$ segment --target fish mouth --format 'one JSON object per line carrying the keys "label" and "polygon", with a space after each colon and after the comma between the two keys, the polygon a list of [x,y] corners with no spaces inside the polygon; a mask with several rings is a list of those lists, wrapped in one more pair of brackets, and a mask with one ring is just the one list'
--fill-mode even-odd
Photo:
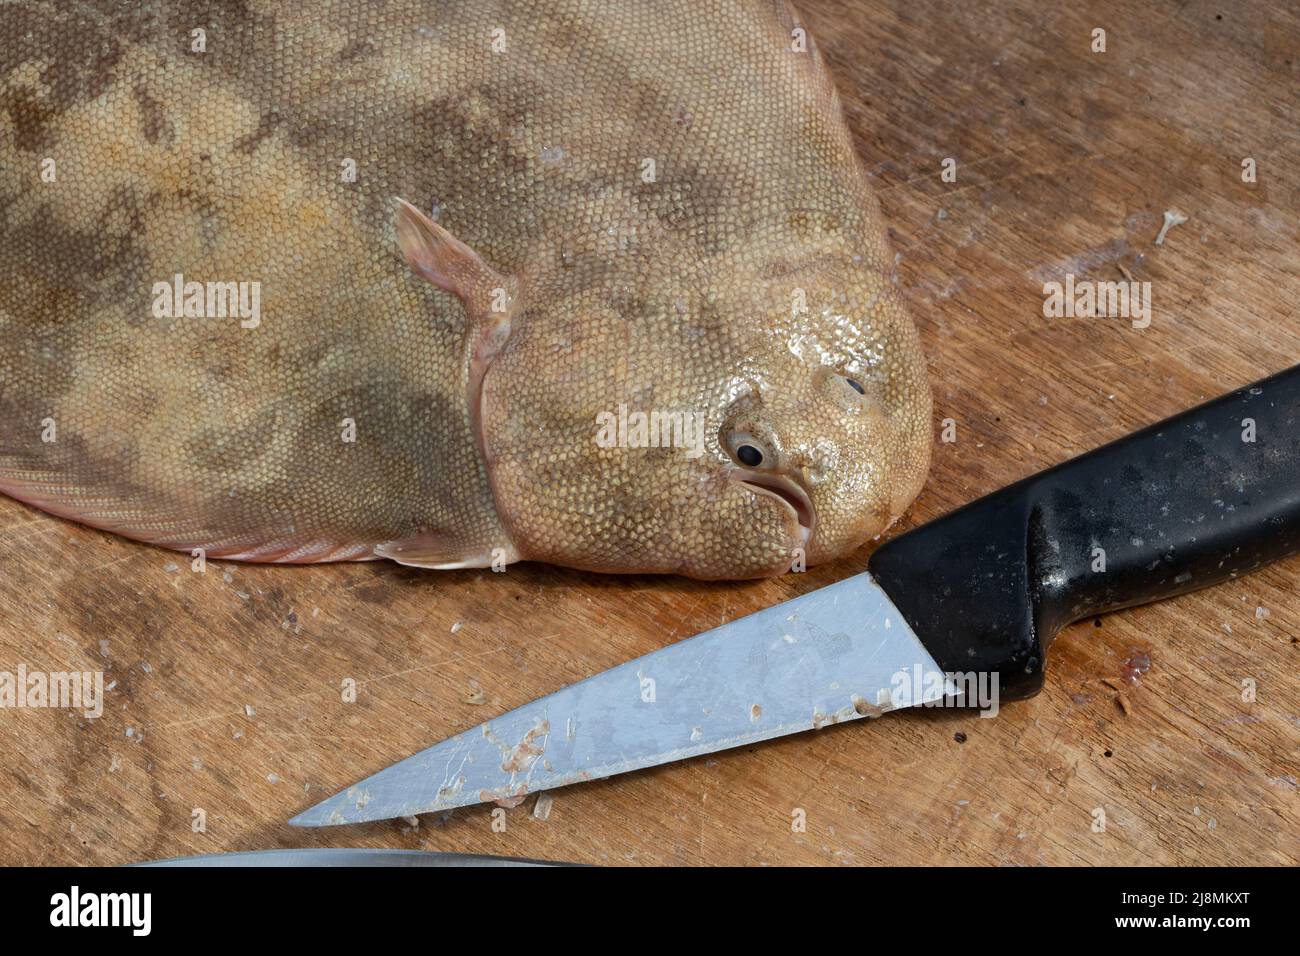
{"label": "fish mouth", "polygon": [[732,469],[729,476],[757,494],[781,501],[788,509],[798,523],[800,543],[805,546],[811,538],[815,525],[815,511],[810,497],[801,484],[786,475],[743,469]]}

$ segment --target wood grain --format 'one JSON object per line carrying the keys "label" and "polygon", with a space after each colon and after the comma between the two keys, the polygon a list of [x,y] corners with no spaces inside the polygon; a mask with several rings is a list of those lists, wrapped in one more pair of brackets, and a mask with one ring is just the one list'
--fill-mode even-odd
{"label": "wood grain", "polygon": [[[533,818],[534,797],[508,813],[501,833],[484,806],[419,821],[306,832],[284,825],[294,813],[390,762],[534,697],[688,635],[863,569],[868,555],[769,583],[705,584],[672,578],[600,577],[528,564],[506,572],[423,573],[383,564],[282,568],[212,563],[199,575],[186,558],[81,528],[0,499],[0,669],[103,669],[114,686],[101,719],[55,710],[0,711],[0,863],[118,863],[196,853],[298,846],[406,847],[605,863],[1295,864],[1300,861],[1299,560],[1200,594],[1074,626],[1053,645],[1046,691],[987,720],[949,710],[893,715],[557,792],[547,820]],[[930,355],[938,421],[954,419],[958,441],[937,446],[931,480],[902,527],[912,526],[1012,480],[1295,362],[1300,351],[1299,17],[1284,5],[1253,3],[835,1],[802,5],[843,92],[847,115],[890,222],[900,273]],[[1120,280],[1120,265],[1153,287],[1153,324],[1142,331],[1116,319],[1044,319],[1042,282],[1063,277]],[[1167,208],[1189,216],[1159,247],[1153,242]],[[1126,685],[1126,661],[1147,654],[1151,668]],[[1107,53],[1089,52],[1093,27],[1107,30]],[[347,677],[358,682],[358,700],[345,704],[339,689]],[[1257,160],[1258,183],[1241,182],[1244,157]],[[957,182],[940,180],[943,158],[957,159]],[[791,832],[794,809],[806,811],[807,832]],[[206,812],[206,832],[192,831],[193,809]],[[1257,700],[1242,700],[1244,679],[1257,682]],[[1096,807],[1106,813],[1105,832],[1092,831]]]}

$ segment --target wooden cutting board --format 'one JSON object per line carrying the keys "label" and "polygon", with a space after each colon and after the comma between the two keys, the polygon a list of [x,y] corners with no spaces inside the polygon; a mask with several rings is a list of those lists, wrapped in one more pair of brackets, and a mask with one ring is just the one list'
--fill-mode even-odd
{"label": "wooden cutting board", "polygon": [[[0,710],[0,863],[120,863],[187,854],[293,846],[405,847],[604,863],[1294,864],[1300,861],[1300,601],[1298,560],[1213,590],[1071,627],[1052,648],[1046,691],[987,720],[956,710],[893,715],[561,791],[496,816],[482,806],[443,816],[322,831],[295,831],[284,820],[343,786],[437,740],[611,665],[865,568],[868,555],[760,584],[707,584],[672,578],[600,577],[528,564],[504,572],[426,573],[383,564],[288,568],[215,563],[194,574],[186,557],[89,531],[0,498],[0,669],[102,670],[113,687],[101,719],[55,710]],[[998,2],[807,2],[803,7],[836,75],[857,145],[890,221],[900,274],[931,359],[937,433],[950,418],[957,441],[936,444],[933,475],[900,531],[1015,479],[1295,362],[1300,354],[1300,127],[1300,17],[1284,4],[1006,1]],[[1122,278],[1151,283],[1152,323],[1142,330],[1121,319],[1044,319],[1044,281]],[[1188,216],[1155,245],[1166,209]],[[1106,30],[1106,53],[1091,52],[1094,28]],[[1257,182],[1242,182],[1245,158],[1255,159]],[[956,160],[954,183],[940,177],[944,159]]]}

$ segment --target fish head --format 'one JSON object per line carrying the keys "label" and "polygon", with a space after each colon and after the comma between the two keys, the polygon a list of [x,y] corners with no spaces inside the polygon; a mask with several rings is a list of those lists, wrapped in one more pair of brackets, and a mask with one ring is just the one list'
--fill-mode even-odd
{"label": "fish head", "polygon": [[847,260],[844,268],[821,267],[801,276],[717,284],[686,294],[678,284],[621,298],[603,289],[581,301],[565,300],[566,321],[546,322],[541,309],[529,308],[485,377],[481,418],[485,456],[500,515],[517,553],[526,558],[592,570],[670,572],[720,580],[772,576],[842,556],[883,531],[919,493],[929,462],[931,400],[920,343],[900,296],[880,273]]}
{"label": "fish head", "polygon": [[844,556],[881,534],[907,508],[922,486],[929,466],[931,399],[924,357],[906,307],[893,285],[851,257],[836,268],[805,272],[792,287],[787,280],[785,301],[768,305],[769,327],[746,346],[743,374],[719,417],[718,446],[730,480],[795,517],[808,566]]}

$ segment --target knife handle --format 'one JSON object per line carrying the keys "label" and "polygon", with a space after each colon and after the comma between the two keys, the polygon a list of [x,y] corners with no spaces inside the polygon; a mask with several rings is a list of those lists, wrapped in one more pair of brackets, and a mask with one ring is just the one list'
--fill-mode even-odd
{"label": "knife handle", "polygon": [[1300,550],[1300,365],[1282,372],[1008,486],[884,544],[872,557],[868,567],[944,672],[997,672],[1001,699],[1027,698],[1042,688],[1046,647],[1061,628],[1079,619],[1188,592],[1245,573]]}

